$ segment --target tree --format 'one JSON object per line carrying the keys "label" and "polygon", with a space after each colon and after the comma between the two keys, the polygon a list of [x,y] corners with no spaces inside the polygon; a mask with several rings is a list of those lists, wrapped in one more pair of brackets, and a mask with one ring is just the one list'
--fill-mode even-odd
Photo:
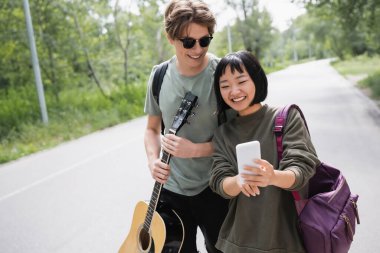
{"label": "tree", "polygon": [[[125,84],[128,84],[128,51],[131,40],[131,28],[133,24],[131,18],[130,4],[129,2],[128,10],[125,12],[122,21],[119,14],[121,10],[119,6],[119,0],[116,0],[114,7],[113,13],[115,33],[117,44],[121,51],[122,52],[124,64],[123,63],[124,69],[124,80]],[[123,28],[121,30],[120,26],[120,22],[121,23],[123,24]],[[125,34],[124,39],[122,39],[123,35],[121,34]]]}
{"label": "tree", "polygon": [[246,1],[248,0],[226,0],[226,3],[232,7],[237,13],[238,18],[236,24],[238,30],[243,41],[245,49],[252,52],[260,59],[264,51],[269,47],[272,40],[272,20],[269,13],[265,8],[261,11],[259,9],[258,0]]}
{"label": "tree", "polygon": [[22,86],[26,84],[29,80],[33,80],[33,74],[26,30],[25,19],[21,1],[2,1],[0,4],[0,69],[0,91],[3,91],[4,95],[8,95],[8,89]]}
{"label": "tree", "polygon": [[348,0],[344,1],[336,0],[304,0],[304,2],[308,11],[317,17],[326,18],[332,21],[331,24],[335,26],[337,36],[331,41],[333,45],[339,53],[338,55],[341,59],[346,52],[353,55],[358,55],[366,52],[371,53],[375,52],[380,53],[380,46],[378,42],[380,38],[380,30],[378,24],[380,21],[380,2],[377,0]]}

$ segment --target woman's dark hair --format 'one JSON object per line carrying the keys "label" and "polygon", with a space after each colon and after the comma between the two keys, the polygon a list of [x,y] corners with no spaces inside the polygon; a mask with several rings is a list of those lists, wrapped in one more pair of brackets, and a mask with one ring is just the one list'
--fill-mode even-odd
{"label": "woman's dark hair", "polygon": [[216,68],[214,75],[214,89],[216,96],[217,103],[218,117],[221,124],[226,120],[225,115],[225,111],[230,108],[224,101],[222,97],[220,92],[220,88],[219,84],[220,78],[225,72],[227,67],[230,67],[233,74],[236,70],[241,74],[245,69],[254,83],[256,90],[255,95],[250,105],[261,102],[265,100],[267,96],[268,86],[267,78],[265,73],[259,62],[254,55],[247,51],[240,51],[228,54],[220,60]]}

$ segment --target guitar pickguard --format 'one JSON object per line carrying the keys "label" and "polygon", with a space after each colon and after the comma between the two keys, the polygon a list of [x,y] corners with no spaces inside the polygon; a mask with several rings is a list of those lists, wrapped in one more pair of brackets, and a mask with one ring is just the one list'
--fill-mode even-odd
{"label": "guitar pickguard", "polygon": [[[161,202],[157,208],[157,211],[160,215],[164,221],[166,228],[166,238],[164,246],[162,253],[173,253],[180,252],[184,238],[184,226],[178,214],[173,210],[169,207],[164,205]],[[149,252],[152,253],[154,252]]]}

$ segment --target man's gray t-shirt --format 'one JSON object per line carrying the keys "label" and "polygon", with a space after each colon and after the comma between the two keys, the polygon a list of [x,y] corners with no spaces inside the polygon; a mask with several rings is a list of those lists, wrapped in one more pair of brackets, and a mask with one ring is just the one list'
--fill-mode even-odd
{"label": "man's gray t-shirt", "polygon": [[[177,133],[177,136],[183,137],[195,143],[199,143],[210,142],[213,136],[214,131],[218,126],[216,110],[216,100],[213,88],[213,75],[219,59],[212,54],[208,54],[209,60],[208,66],[201,72],[195,76],[189,77],[181,75],[176,68],[176,57],[171,58],[162,85],[159,97],[159,106],[153,97],[152,88],[152,82],[157,66],[153,68],[149,81],[144,110],[146,114],[160,116],[161,114],[165,125],[165,134],[167,133],[172,124],[183,97],[187,91],[191,91],[194,95],[198,96],[198,106],[191,111],[196,115],[188,119],[189,124],[184,124]],[[212,164],[212,156],[207,157],[193,158],[182,158],[172,157],[170,162],[171,170],[168,181],[165,183],[164,188],[176,193],[188,196],[193,196],[198,194],[208,186]]]}

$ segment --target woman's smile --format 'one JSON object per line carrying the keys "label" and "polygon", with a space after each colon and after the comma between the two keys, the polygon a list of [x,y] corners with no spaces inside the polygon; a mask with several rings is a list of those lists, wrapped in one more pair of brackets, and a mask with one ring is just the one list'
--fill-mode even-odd
{"label": "woman's smile", "polygon": [[241,96],[239,97],[230,99],[235,103],[240,102],[244,100],[245,98],[246,100],[246,96]]}

